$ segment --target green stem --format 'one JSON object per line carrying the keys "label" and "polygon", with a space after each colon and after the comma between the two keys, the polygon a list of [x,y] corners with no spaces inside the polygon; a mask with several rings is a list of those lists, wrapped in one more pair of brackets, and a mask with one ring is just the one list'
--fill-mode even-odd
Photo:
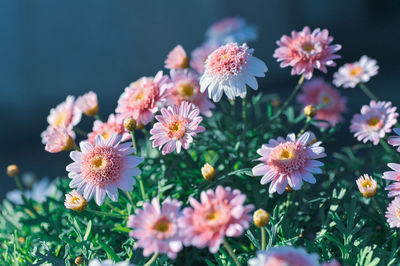
{"label": "green stem", "polygon": [[261,250],[265,250],[266,246],[266,232],[265,227],[262,227],[261,230],[261,241],[262,247],[261,245]]}
{"label": "green stem", "polygon": [[128,216],[129,215],[126,215],[110,213],[99,211],[88,209],[86,209],[86,211],[100,216],[107,216],[120,218],[124,218]]}
{"label": "green stem", "polygon": [[24,192],[24,188],[19,177],[19,175],[16,175],[14,179],[15,179],[16,184],[18,188],[21,192]]}
{"label": "green stem", "polygon": [[150,260],[148,262],[143,265],[145,266],[149,266],[153,263],[154,263],[158,256],[158,255],[157,251],[156,253],[154,253]]}
{"label": "green stem", "polygon": [[302,74],[296,86],[290,95],[279,110],[278,111],[272,118],[271,116],[271,121],[279,117],[284,110],[285,110],[299,90],[301,86],[304,81],[305,77],[304,74]]}
{"label": "green stem", "polygon": [[134,155],[138,154],[137,153],[137,147],[135,137],[135,132],[133,131],[129,132],[131,133],[133,148],[135,149]]}
{"label": "green stem", "polygon": [[375,205],[375,209],[376,208],[379,215],[382,215],[383,213],[380,207],[379,206],[378,202],[376,201],[375,197],[372,197],[371,199],[374,205]]}
{"label": "green stem", "polygon": [[361,89],[367,96],[373,100],[378,101],[379,101],[378,97],[375,96],[368,88],[364,83],[359,83],[358,85]]}
{"label": "green stem", "polygon": [[298,137],[302,135],[306,130],[310,124],[312,120],[312,119],[311,117],[307,117],[305,125],[303,127],[298,134]]}
{"label": "green stem", "polygon": [[246,128],[246,124],[247,110],[247,102],[246,97],[242,99],[242,110],[243,130],[247,129]]}
{"label": "green stem", "polygon": [[87,133],[79,128],[75,127],[72,129],[79,135],[83,137],[87,137]]}
{"label": "green stem", "polygon": [[389,153],[393,153],[393,150],[387,143],[384,139],[380,139],[380,143],[382,147],[383,147],[385,151]]}
{"label": "green stem", "polygon": [[228,252],[234,261],[237,266],[240,266],[240,264],[230,245],[229,244],[225,238],[223,244],[225,248]]}
{"label": "green stem", "polygon": [[105,204],[110,207],[112,211],[119,213],[122,215],[124,214],[119,210],[118,210],[108,202],[106,201],[105,200]]}
{"label": "green stem", "polygon": [[134,202],[131,195],[130,196],[130,192],[126,191],[125,192],[125,193],[127,196],[131,204],[131,205],[135,206]]}
{"label": "green stem", "polygon": [[144,201],[147,200],[147,196],[145,192],[144,185],[143,181],[140,175],[138,176],[137,177],[139,184],[140,190],[142,197],[142,198]]}
{"label": "green stem", "polygon": [[101,116],[100,118],[99,114],[95,114],[93,117],[97,120],[102,121]]}

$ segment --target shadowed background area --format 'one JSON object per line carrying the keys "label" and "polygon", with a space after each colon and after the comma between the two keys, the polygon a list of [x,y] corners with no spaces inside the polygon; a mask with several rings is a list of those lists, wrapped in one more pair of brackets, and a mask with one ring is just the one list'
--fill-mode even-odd
{"label": "shadowed background area", "polygon": [[[0,199],[15,185],[5,174],[6,166],[11,163],[19,164],[21,171],[32,171],[39,177],[65,175],[65,165],[69,163],[68,153],[50,154],[45,152],[39,135],[47,126],[46,118],[50,109],[66,99],[67,94],[80,95],[90,90],[99,94],[100,114],[104,119],[115,109],[118,98],[126,85],[144,75],[151,76],[163,67],[166,55],[178,42],[189,52],[203,42],[206,28],[214,22],[226,16],[242,16],[251,24],[259,25],[259,40],[249,45],[255,49],[255,55],[265,61],[269,68],[266,78],[259,80],[261,90],[266,93],[279,92],[282,97],[288,94],[297,81],[297,77],[291,77],[289,68],[282,69],[272,56],[276,46],[275,42],[284,34],[289,34],[291,30],[301,30],[303,26],[327,28],[335,38],[334,43],[342,44],[341,58],[337,64],[358,60],[361,55],[366,54],[378,60],[380,72],[368,85],[383,99],[391,100],[396,105],[400,104],[398,89],[398,75],[400,71],[400,32],[400,0],[378,1],[367,0],[341,1],[294,1],[290,0],[258,1],[209,0],[195,1],[133,1],[129,0],[55,1],[50,0],[22,1],[0,1],[0,33],[1,37],[0,54],[0,134],[2,142],[0,153]],[[341,90],[349,99],[348,118],[369,100],[358,90]],[[354,141],[349,134],[339,140],[347,144]],[[83,127],[89,128],[92,121],[85,117]],[[330,69],[326,79],[330,80],[334,70]]]}

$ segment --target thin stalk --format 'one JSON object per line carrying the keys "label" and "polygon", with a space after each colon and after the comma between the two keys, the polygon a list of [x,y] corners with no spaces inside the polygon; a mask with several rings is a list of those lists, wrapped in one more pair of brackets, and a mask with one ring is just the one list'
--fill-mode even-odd
{"label": "thin stalk", "polygon": [[148,262],[143,265],[145,266],[149,266],[153,263],[154,263],[158,256],[158,255],[157,251],[156,253],[154,253],[150,260]]}
{"label": "thin stalk", "polygon": [[130,196],[130,192],[126,191],[125,192],[125,193],[127,196],[131,204],[131,205],[135,206],[134,202],[131,195]]}
{"label": "thin stalk", "polygon": [[240,264],[230,245],[229,244],[225,238],[223,244],[225,248],[228,252],[234,261],[237,266],[240,266]]}
{"label": "thin stalk", "polygon": [[15,179],[16,184],[18,188],[21,192],[24,192],[24,188],[19,177],[19,175],[16,175],[14,179]]}
{"label": "thin stalk", "polygon": [[266,232],[265,227],[262,227],[261,230],[261,241],[262,247],[261,245],[261,250],[265,250],[266,246]]}
{"label": "thin stalk", "polygon": [[137,153],[137,147],[135,137],[135,132],[133,131],[130,132],[131,134],[132,139],[133,147],[135,150],[134,155],[138,154]]}
{"label": "thin stalk", "polygon": [[100,118],[99,114],[95,114],[94,117],[96,120],[102,121],[101,116]]}
{"label": "thin stalk", "polygon": [[79,135],[83,137],[87,137],[87,133],[83,130],[77,127],[75,127],[73,128],[74,132],[75,132]]}
{"label": "thin stalk", "polygon": [[[147,196],[145,192],[143,181],[140,175],[137,177],[139,184],[140,190],[142,197],[143,200],[147,200]],[[132,139],[133,147],[135,150],[136,151],[132,154],[136,155],[138,151],[137,150],[137,146],[135,138],[135,133],[134,131],[130,131]],[[130,195],[128,195],[128,197],[131,201],[132,204],[133,202],[133,201]]]}
{"label": "thin stalk", "polygon": [[246,124],[247,112],[247,102],[246,97],[242,99],[242,110],[243,130],[247,129],[246,128]]}
{"label": "thin stalk", "polygon": [[382,215],[383,213],[380,207],[379,206],[379,205],[376,199],[374,198],[376,197],[372,197],[371,199],[375,207],[376,208],[379,215]]}
{"label": "thin stalk", "polygon": [[123,214],[120,210],[117,209],[109,203],[110,202],[105,201],[105,204],[111,208],[112,211],[113,209],[113,211],[118,213]]}
{"label": "thin stalk", "polygon": [[381,139],[380,142],[381,146],[383,147],[385,151],[389,153],[393,153],[393,150],[387,143],[384,139]]}
{"label": "thin stalk", "polygon": [[86,209],[86,211],[97,215],[103,216],[107,216],[119,218],[123,218],[128,217],[128,215],[124,215],[120,214],[110,213],[99,211],[88,209]]}
{"label": "thin stalk", "polygon": [[312,120],[312,119],[311,117],[307,117],[305,125],[303,127],[298,134],[298,138],[300,136],[306,131]]}
{"label": "thin stalk", "polygon": [[367,96],[373,100],[378,101],[379,101],[378,97],[377,97],[373,94],[371,90],[369,90],[367,86],[363,83],[359,83],[358,85],[361,89]]}

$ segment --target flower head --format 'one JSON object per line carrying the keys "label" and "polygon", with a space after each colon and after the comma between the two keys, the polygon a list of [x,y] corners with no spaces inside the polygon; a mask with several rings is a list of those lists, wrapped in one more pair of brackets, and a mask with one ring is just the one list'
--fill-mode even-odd
{"label": "flower head", "polygon": [[51,153],[57,153],[57,152],[70,150],[74,148],[75,144],[74,138],[70,135],[74,135],[73,134],[72,130],[66,128],[61,126],[57,127],[49,128],[44,136],[44,138],[46,142],[45,150]]}
{"label": "flower head", "polygon": [[185,51],[181,45],[177,45],[168,55],[166,60],[165,61],[165,68],[168,69],[183,69],[188,67],[189,63],[189,59]]}
{"label": "flower head", "polygon": [[305,107],[311,105],[318,107],[318,110],[315,118],[318,119],[327,121],[327,123],[321,122],[318,124],[322,127],[334,126],[338,123],[343,121],[342,113],[346,110],[346,99],[340,95],[339,91],[326,82],[321,78],[315,78],[311,80],[304,83],[302,87],[302,93],[298,95],[297,100],[300,103]]}
{"label": "flower head", "polygon": [[266,184],[271,182],[269,193],[273,193],[277,191],[280,195],[283,193],[288,184],[294,190],[299,190],[302,186],[303,180],[312,184],[316,184],[316,180],[312,174],[323,172],[320,168],[324,164],[316,160],[317,159],[325,157],[324,148],[320,146],[321,142],[313,142],[313,134],[306,132],[297,139],[294,133],[288,134],[286,139],[279,137],[277,140],[271,139],[268,144],[265,144],[256,152],[263,157],[256,159],[262,162],[252,169],[253,176],[262,176],[261,184]]}
{"label": "flower head", "polygon": [[385,216],[389,225],[392,228],[396,228],[394,227],[400,228],[400,198],[398,197],[396,197],[389,205],[386,212]]}
{"label": "flower head", "polygon": [[352,119],[351,122],[350,130],[358,140],[364,142],[371,141],[374,145],[378,145],[380,139],[384,137],[386,133],[391,132],[391,127],[396,124],[398,115],[396,111],[397,107],[392,107],[392,102],[377,101],[371,100],[369,106],[365,105],[361,108],[361,114],[355,114]]}
{"label": "flower head", "polygon": [[97,97],[96,93],[95,93],[92,91],[89,92],[79,97],[78,98],[76,101],[76,106],[84,113],[88,116],[93,116],[97,114],[99,109]]}
{"label": "flower head", "polygon": [[204,65],[206,61],[208,56],[215,50],[219,47],[217,44],[213,43],[204,43],[199,47],[195,49],[191,52],[191,57],[190,66],[194,69],[200,74],[204,74]]}
{"label": "flower head", "polygon": [[224,91],[228,98],[233,100],[235,97],[239,96],[243,98],[246,96],[246,83],[253,89],[257,91],[258,85],[255,77],[264,77],[267,70],[267,67],[263,61],[253,56],[253,49],[248,48],[246,44],[240,46],[236,43],[229,43],[220,47],[209,55],[206,61],[204,74],[201,76],[200,83],[201,93],[208,89],[209,98],[213,98],[214,102],[218,102],[221,98]]}
{"label": "flower head", "polygon": [[76,211],[81,211],[85,210],[88,204],[85,198],[79,193],[75,190],[72,190],[72,191],[65,195],[65,200],[64,204],[66,208]]}
{"label": "flower head", "polygon": [[375,196],[377,192],[377,183],[373,178],[366,174],[363,176],[362,176],[356,180],[357,185],[359,190],[365,198],[369,198]]}
{"label": "flower head", "polygon": [[258,210],[254,212],[253,217],[253,221],[256,226],[261,228],[262,227],[266,227],[264,226],[268,225],[270,218],[268,212],[267,212],[263,209],[258,209]]}
{"label": "flower head", "polygon": [[244,19],[240,17],[229,17],[220,20],[211,25],[207,31],[206,34],[208,42],[221,44],[225,44],[230,42],[245,43],[243,42],[255,41],[258,37],[257,29],[252,25],[248,25]]}
{"label": "flower head", "polygon": [[129,133],[125,128],[123,122],[124,124],[122,117],[119,115],[110,114],[106,123],[99,120],[95,120],[93,124],[92,132],[88,134],[88,140],[93,146],[97,135],[101,135],[104,139],[106,141],[112,136],[116,133],[122,136],[122,140],[120,141],[125,141],[130,139],[131,137]]}
{"label": "flower head", "polygon": [[200,88],[198,75],[195,72],[188,69],[183,70],[171,71],[171,81],[173,82],[173,86],[169,90],[169,94],[166,99],[166,103],[168,106],[177,105],[179,106],[183,101],[188,101],[186,102],[192,103],[198,107],[203,115],[210,117],[212,114],[211,109],[215,107],[213,103],[210,101],[205,93],[200,92]]}
{"label": "flower head", "polygon": [[370,58],[364,55],[358,61],[353,63],[348,63],[339,68],[338,72],[334,73],[334,78],[333,83],[338,87],[342,86],[345,88],[353,88],[358,85],[356,84],[368,82],[372,76],[377,75],[379,67],[376,63],[376,60]]}
{"label": "flower head", "polygon": [[216,176],[216,172],[214,168],[214,167],[207,163],[201,168],[201,171],[202,175],[205,180],[210,181],[214,180]]}
{"label": "flower head", "polygon": [[193,142],[193,138],[199,133],[205,131],[204,127],[200,126],[199,125],[203,118],[199,114],[199,108],[187,102],[182,102],[180,106],[174,105],[173,107],[163,108],[161,110],[162,115],[157,115],[156,118],[158,122],[154,124],[153,128],[149,131],[151,135],[150,140],[153,140],[153,148],[157,147],[162,148],[162,154],[164,155],[172,152],[176,149],[179,154],[182,146],[186,151],[189,147],[189,144]]}
{"label": "flower head", "polygon": [[104,201],[106,193],[114,201],[118,201],[118,188],[125,191],[131,191],[136,182],[133,176],[138,176],[141,172],[137,167],[143,160],[143,158],[129,155],[135,152],[131,142],[120,144],[122,136],[114,134],[107,141],[100,135],[96,136],[94,146],[85,140],[80,143],[80,151],[71,151],[70,156],[74,162],[68,165],[66,169],[69,173],[68,175],[72,180],[70,184],[70,188],[77,188],[77,191],[82,194],[88,201],[94,196],[97,205],[102,205]]}
{"label": "flower head", "polygon": [[163,71],[159,71],[154,78],[150,77],[143,77],[137,81],[130,84],[125,90],[118,100],[118,105],[115,112],[121,115],[123,119],[131,117],[144,125],[148,124],[153,119],[154,115],[159,109],[159,104],[166,98],[168,89],[172,86],[167,75],[163,75]]}
{"label": "flower head", "polygon": [[400,132],[400,128],[394,128],[393,130],[395,134],[399,135],[397,136],[390,136],[388,139],[388,143],[393,146],[395,147],[399,146],[397,149],[398,152],[400,152]]}
{"label": "flower head", "polygon": [[260,251],[257,253],[257,257],[253,258],[248,261],[249,266],[261,266],[259,265],[268,266],[288,265],[293,266],[319,266],[319,256],[316,254],[308,254],[305,249],[301,248],[296,248],[288,246],[283,246],[281,247],[274,247],[270,248],[266,251]]}
{"label": "flower head", "polygon": [[292,66],[291,75],[304,75],[306,79],[311,79],[313,75],[313,70],[318,69],[325,73],[327,72],[326,66],[332,67],[337,65],[333,60],[341,57],[335,53],[341,49],[341,45],[330,45],[334,38],[328,35],[328,30],[325,29],[321,31],[318,27],[312,33],[309,27],[304,27],[301,32],[292,31],[291,36],[283,35],[277,44],[280,47],[275,50],[274,56],[278,62],[281,62],[280,66],[282,67]]}
{"label": "flower head", "polygon": [[143,248],[143,254],[145,257],[149,256],[153,253],[165,253],[172,259],[176,258],[177,254],[182,248],[181,236],[179,234],[178,219],[181,215],[180,208],[182,203],[174,199],[166,198],[161,207],[158,198],[153,198],[150,205],[148,202],[144,203],[143,209],[137,209],[135,215],[130,215],[127,226],[134,229],[128,234],[137,240],[134,248]]}
{"label": "flower head", "polygon": [[215,253],[219,248],[225,236],[232,237],[239,237],[249,226],[251,219],[249,212],[253,210],[254,205],[243,205],[247,197],[236,189],[233,190],[229,187],[223,188],[222,186],[218,186],[215,191],[210,189],[206,191],[201,192],[201,203],[192,197],[189,200],[191,207],[188,207],[183,210],[183,216],[179,221],[181,229],[181,235],[183,236],[185,245],[192,245],[201,248],[208,247],[211,253]]}
{"label": "flower head", "polygon": [[13,177],[14,177],[18,176],[19,170],[18,166],[14,164],[10,165],[8,165],[7,170],[7,172],[6,170],[8,176]]}
{"label": "flower head", "polygon": [[390,163],[389,162],[388,167],[395,171],[388,171],[384,172],[382,178],[388,180],[395,181],[395,182],[385,188],[385,190],[389,190],[388,196],[391,197],[395,197],[400,196],[400,164],[394,163]]}

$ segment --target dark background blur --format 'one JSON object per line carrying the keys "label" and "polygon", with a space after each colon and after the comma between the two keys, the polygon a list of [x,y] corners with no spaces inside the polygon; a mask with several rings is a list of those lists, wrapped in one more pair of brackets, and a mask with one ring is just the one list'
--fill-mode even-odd
{"label": "dark background blur", "polygon": [[[228,0],[175,1],[171,0],[146,1],[122,0],[118,1],[102,0],[83,1],[25,0],[1,0],[0,5],[0,133],[1,140],[0,157],[0,200],[14,184],[5,174],[6,166],[11,163],[19,164],[21,171],[34,171],[38,177],[65,175],[65,166],[69,161],[67,153],[53,154],[46,153],[40,139],[40,134],[47,126],[46,118],[50,109],[66,99],[67,94],[80,95],[92,89],[99,94],[100,114],[104,119],[115,109],[118,98],[126,85],[144,75],[151,76],[161,69],[167,53],[178,43],[183,45],[187,52],[202,44],[207,26],[226,16],[242,16],[251,24],[258,25],[260,30],[259,40],[249,45],[256,49],[255,55],[267,63],[269,70],[265,79],[259,79],[263,92],[278,92],[283,96],[289,92],[298,78],[289,76],[290,68],[281,69],[271,55],[276,47],[275,41],[292,30],[301,30],[303,26],[327,28],[335,38],[334,43],[342,44],[342,59],[337,61],[338,65],[357,60],[364,54],[377,59],[380,67],[379,74],[367,85],[383,99],[392,100],[395,105],[400,105],[399,89],[400,79],[400,0],[379,1],[365,0],[337,0],[331,1],[309,0],[238,1]],[[362,104],[366,104],[368,100],[358,89],[342,91],[349,99],[349,111],[346,117],[351,117],[351,112],[357,112]],[[330,69],[326,79],[330,80],[334,69]],[[83,118],[88,124],[90,119]]]}

